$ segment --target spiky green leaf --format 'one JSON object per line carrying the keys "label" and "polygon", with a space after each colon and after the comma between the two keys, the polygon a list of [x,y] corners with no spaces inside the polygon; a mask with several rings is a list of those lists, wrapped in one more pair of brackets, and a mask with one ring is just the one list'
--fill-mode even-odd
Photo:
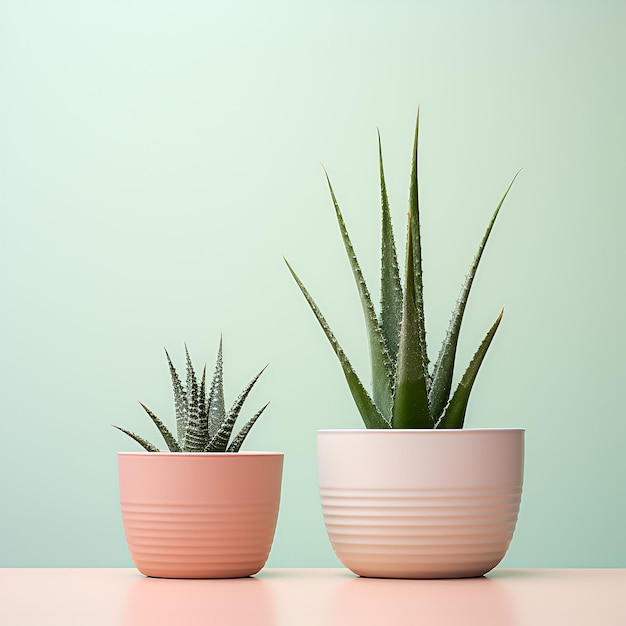
{"label": "spiky green leaf", "polygon": [[227,449],[227,452],[238,452],[241,446],[252,427],[269,404],[269,402],[264,406],[244,425],[230,444]]}
{"label": "spiky green leaf", "polygon": [[198,452],[203,451],[208,441],[208,430],[206,414],[204,410],[205,399],[201,394],[201,389],[186,345],[185,347],[187,375],[186,397],[187,399],[187,410],[188,418],[183,447],[186,452]]}
{"label": "spiky green leaf", "polygon": [[363,385],[318,307],[297,275],[286,259],[284,260],[288,268],[324,332],[339,361],[355,403],[367,428],[380,429],[390,428],[390,424],[376,406]]}
{"label": "spiky green leaf", "polygon": [[226,451],[228,444],[235,422],[246,399],[257,381],[266,368],[266,366],[249,382],[240,394],[228,412],[220,427],[216,433],[210,440],[206,446],[205,451],[209,452],[214,451]]}
{"label": "spiky green leaf", "polygon": [[471,390],[481,365],[501,321],[504,310],[503,308],[494,323],[487,333],[462,377],[456,390],[450,401],[445,409],[442,417],[435,427],[440,428],[462,428]]}
{"label": "spiky green leaf", "polygon": [[381,211],[382,215],[381,234],[381,328],[391,363],[396,365],[400,338],[400,331],[402,315],[402,289],[396,248],[391,219],[384,172],[381,139],[378,132],[379,162],[379,168],[381,192]]}
{"label": "spiky green leaf", "polygon": [[505,192],[492,216],[475,255],[468,274],[464,283],[438,356],[433,373],[433,381],[429,396],[432,415],[436,421],[440,418],[450,397],[457,347],[462,321],[469,295],[484,249],[502,205],[519,173],[519,171],[513,178]]}
{"label": "spiky green leaf", "polygon": [[208,439],[212,439],[218,431],[225,418],[225,408],[223,384],[223,365],[222,338],[220,337],[218,352],[216,360],[216,364],[207,401]]}
{"label": "spiky green leaf", "polygon": [[[427,350],[424,305],[421,239],[419,205],[418,160],[419,116],[419,109],[418,109],[416,121],[410,182],[409,203],[409,229],[411,234],[412,254],[412,286],[415,302],[415,309],[417,326],[416,331],[419,338],[419,344],[415,347],[419,349],[420,367],[423,374],[427,391],[430,389],[431,379],[428,367],[429,362]],[[404,280],[408,282],[408,272]]]}
{"label": "spiky green leaf", "polygon": [[176,419],[177,433],[178,441],[183,442],[188,418],[187,411],[187,402],[184,388],[167,350],[165,350],[169,367],[171,377],[174,396]]}
{"label": "spiky green leaf", "polygon": [[136,434],[122,427],[114,425],[112,426],[126,434],[134,440],[149,452],[158,452],[160,451],[158,447],[147,440]]}
{"label": "spiky green leaf", "polygon": [[371,297],[353,247],[338,203],[327,173],[324,169],[335,211],[336,216],[344,245],[358,290],[362,306],[369,341],[371,360],[373,401],[386,420],[390,420],[392,400],[393,380],[393,367],[378,317],[373,306]]}
{"label": "spiky green leaf", "polygon": [[416,283],[413,274],[415,266],[413,256],[413,233],[410,224],[407,233],[407,248],[405,284],[403,303],[403,310],[397,371],[396,389],[394,399],[392,428],[433,428],[433,423],[429,409],[426,376],[421,356],[423,339],[416,295],[414,291]]}
{"label": "spiky green leaf", "polygon": [[170,451],[175,452],[181,452],[182,450],[178,442],[171,432],[163,422],[146,406],[140,402],[141,407],[142,407],[157,427]]}
{"label": "spiky green leaf", "polygon": [[201,382],[199,389],[199,394],[198,399],[201,415],[201,419],[203,419],[205,423],[208,431],[208,398],[206,390],[206,363],[203,367]]}

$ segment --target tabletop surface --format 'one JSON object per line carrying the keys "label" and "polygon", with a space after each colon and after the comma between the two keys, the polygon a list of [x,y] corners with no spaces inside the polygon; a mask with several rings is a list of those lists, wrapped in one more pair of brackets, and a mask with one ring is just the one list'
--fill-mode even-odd
{"label": "tabletop surface", "polygon": [[173,580],[146,578],[134,569],[22,569],[0,568],[0,624],[10,626],[51,625],[111,626],[201,624],[267,626],[375,626],[420,624],[426,626],[626,626],[626,569],[496,569],[483,578],[456,580],[394,580],[359,578],[344,569],[265,569],[252,578],[227,580]]}

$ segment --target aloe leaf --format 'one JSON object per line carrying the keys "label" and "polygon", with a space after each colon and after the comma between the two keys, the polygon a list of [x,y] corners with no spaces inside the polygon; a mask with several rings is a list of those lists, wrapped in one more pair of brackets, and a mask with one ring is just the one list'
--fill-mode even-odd
{"label": "aloe leaf", "polygon": [[187,424],[184,440],[182,446],[185,451],[192,452],[202,451],[208,442],[207,421],[203,417],[201,408],[200,389],[187,346],[185,345],[186,364],[187,376],[186,390],[187,408]]}
{"label": "aloe leaf", "polygon": [[126,434],[134,440],[149,452],[160,452],[159,448],[150,442],[138,435],[122,427],[114,425],[112,426]]}
{"label": "aloe leaf", "polygon": [[[418,162],[419,112],[418,108],[415,131],[410,183],[409,204],[409,228],[411,232],[412,254],[413,260],[411,269],[413,277],[412,286],[415,302],[418,343],[419,357],[421,362],[420,368],[423,372],[426,388],[430,390],[431,380],[428,367],[429,361],[427,351],[424,305],[421,242],[419,208]],[[404,279],[408,282],[407,275]]]}
{"label": "aloe leaf", "polygon": [[481,365],[501,321],[503,315],[504,309],[502,309],[497,319],[487,333],[462,377],[456,390],[450,401],[446,407],[441,419],[437,423],[436,428],[462,428],[471,390]]}
{"label": "aloe leaf", "polygon": [[175,405],[176,420],[178,441],[183,442],[187,423],[187,402],[184,388],[175,368],[167,351],[165,349],[172,381]]}
{"label": "aloe leaf", "polygon": [[391,427],[366,390],[318,307],[286,259],[284,260],[288,268],[323,330],[331,345],[339,361],[355,403],[367,428],[378,429],[387,429]]}
{"label": "aloe leaf", "polygon": [[381,328],[390,359],[393,364],[397,362],[402,314],[402,289],[397,254],[393,232],[384,172],[381,139],[378,132],[379,164],[381,195],[382,221],[381,232]]}
{"label": "aloe leaf", "polygon": [[168,447],[171,452],[181,452],[181,446],[167,427],[150,409],[140,402],[140,404],[145,411],[159,430]]}
{"label": "aloe leaf", "polygon": [[423,339],[415,290],[412,228],[408,227],[407,238],[406,280],[403,303],[403,311],[398,358],[396,387],[394,400],[392,428],[433,428],[433,423],[429,409],[426,378],[426,374],[421,356]]}
{"label": "aloe leaf", "polygon": [[250,430],[257,420],[267,407],[269,404],[269,402],[264,406],[244,425],[236,436],[232,441],[228,447],[226,452],[238,452],[241,446]]}
{"label": "aloe leaf", "polygon": [[440,350],[433,372],[433,381],[429,396],[431,411],[435,420],[439,419],[450,397],[457,347],[462,321],[469,295],[484,249],[502,205],[519,173],[519,171],[513,178],[501,199],[487,227],[474,258],[458,299],[445,337]]}
{"label": "aloe leaf", "polygon": [[353,247],[339,206],[327,173],[324,169],[345,249],[350,263],[359,294],[363,310],[369,342],[371,359],[373,401],[386,420],[390,419],[391,413],[393,380],[393,374],[392,363],[378,318],[372,303],[371,297]]}
{"label": "aloe leaf", "polygon": [[210,440],[205,447],[205,451],[226,451],[228,444],[235,422],[244,403],[250,392],[259,378],[266,368],[266,366],[248,383],[230,409],[217,432]]}
{"label": "aloe leaf", "polygon": [[208,439],[213,438],[219,429],[225,418],[225,408],[223,384],[223,362],[222,339],[221,336],[216,360],[216,364],[212,380],[207,403]]}

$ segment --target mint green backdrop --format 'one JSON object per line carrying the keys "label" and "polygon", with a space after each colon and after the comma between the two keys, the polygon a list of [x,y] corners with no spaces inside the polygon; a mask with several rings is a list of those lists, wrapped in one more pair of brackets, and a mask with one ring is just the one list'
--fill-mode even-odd
{"label": "mint green backdrop", "polygon": [[360,307],[338,234],[320,163],[328,168],[367,276],[375,287],[378,252],[377,126],[383,139],[396,236],[403,241],[415,107],[421,106],[421,171],[427,330],[435,350],[474,251],[494,207],[516,170],[523,168],[492,235],[469,304],[458,358],[465,363],[504,303],[506,315],[474,389],[467,426],[527,428],[526,483],[518,529],[505,563],[509,567],[626,566],[625,520],[624,319],[625,3],[604,1],[576,2],[326,1],[304,2],[1,1],[0,5],[0,423],[0,566],[130,566],[117,501],[116,452],[137,447],[109,425],[117,422],[153,438],[158,435],[137,403],[143,401],[164,418],[171,419],[171,398],[163,346],[179,364],[186,341],[197,363],[213,362],[220,333],[224,336],[226,391],[229,400],[266,362],[270,364],[249,401],[248,411],[271,399],[270,407],[249,437],[247,449],[284,450],[286,457],[282,509],[269,566],[338,566],[324,533],[316,486],[315,432],[319,428],[361,426],[335,357],[283,264],[283,254],[291,261],[323,309],[357,368],[367,377],[367,357]]}

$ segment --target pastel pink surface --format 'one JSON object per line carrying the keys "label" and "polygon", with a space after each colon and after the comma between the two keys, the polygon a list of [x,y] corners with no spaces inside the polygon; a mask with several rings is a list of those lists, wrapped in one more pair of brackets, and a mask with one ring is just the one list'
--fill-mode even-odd
{"label": "pastel pink surface", "polygon": [[391,580],[358,578],[343,569],[265,569],[253,578],[225,580],[174,580],[145,578],[134,569],[0,569],[0,624],[14,626],[47,625],[130,626],[148,624],[155,626],[218,624],[222,626],[365,626],[430,624],[440,626],[579,626],[623,626],[626,622],[626,569],[496,569],[486,577],[461,580]]}

